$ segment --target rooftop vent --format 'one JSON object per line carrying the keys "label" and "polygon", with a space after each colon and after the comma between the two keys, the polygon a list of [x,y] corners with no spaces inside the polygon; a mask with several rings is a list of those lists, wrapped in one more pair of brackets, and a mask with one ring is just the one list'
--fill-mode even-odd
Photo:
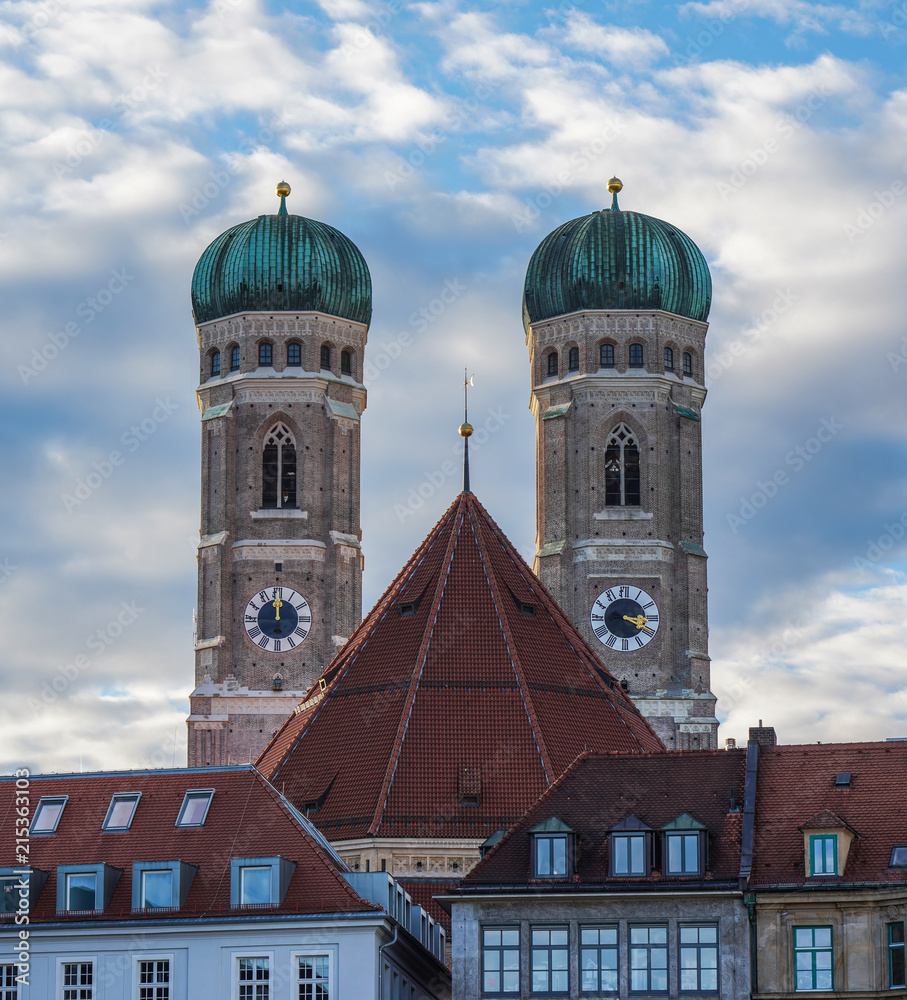
{"label": "rooftop vent", "polygon": [[519,607],[521,615],[528,617],[535,617],[535,605],[527,602],[520,602]]}
{"label": "rooftop vent", "polygon": [[416,608],[415,602],[408,602],[400,605],[400,617],[406,617],[414,615]]}
{"label": "rooftop vent", "polygon": [[836,774],[835,781],[835,788],[850,788],[852,776],[851,772],[840,772]]}

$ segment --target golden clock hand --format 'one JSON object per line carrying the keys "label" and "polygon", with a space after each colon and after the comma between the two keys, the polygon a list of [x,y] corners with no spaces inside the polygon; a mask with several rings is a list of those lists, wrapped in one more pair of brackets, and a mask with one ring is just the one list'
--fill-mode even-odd
{"label": "golden clock hand", "polygon": [[648,621],[646,617],[641,614],[635,617],[625,616],[624,614],[623,619],[635,625],[640,630],[644,628]]}
{"label": "golden clock hand", "polygon": [[275,620],[278,621],[280,620],[280,608],[282,607],[283,603],[279,597],[273,601],[273,605],[276,609],[276,613]]}

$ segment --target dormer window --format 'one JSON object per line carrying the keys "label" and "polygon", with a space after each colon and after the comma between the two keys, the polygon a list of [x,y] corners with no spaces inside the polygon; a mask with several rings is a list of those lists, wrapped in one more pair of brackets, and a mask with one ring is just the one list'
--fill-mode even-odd
{"label": "dormer window", "polygon": [[532,839],[532,870],[534,878],[565,878],[572,874],[575,832],[555,816],[530,831]]}
{"label": "dormer window", "polygon": [[641,820],[631,815],[615,826],[610,833],[610,870],[613,877],[644,877],[650,874],[651,844],[651,831]]}
{"label": "dormer window", "polygon": [[688,813],[684,813],[663,828],[664,844],[664,875],[695,875],[702,874],[704,867],[704,856],[703,845],[705,833],[704,827]]}
{"label": "dormer window", "polygon": [[804,837],[805,873],[807,877],[831,877],[841,875],[845,872],[850,847],[857,834],[843,819],[826,808],[800,827]]}
{"label": "dormer window", "polygon": [[837,837],[834,833],[829,835],[810,835],[810,875],[837,875]]}
{"label": "dormer window", "polygon": [[889,867],[896,868],[907,868],[907,845],[895,845],[892,849]]}

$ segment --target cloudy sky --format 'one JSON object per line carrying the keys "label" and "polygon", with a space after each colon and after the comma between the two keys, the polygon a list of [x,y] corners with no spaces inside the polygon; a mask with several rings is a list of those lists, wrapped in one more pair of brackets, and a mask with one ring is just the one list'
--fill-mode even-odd
{"label": "cloudy sky", "polygon": [[180,4],[145,0],[2,0],[0,14],[0,321],[3,491],[0,495],[0,708],[5,770],[23,765],[49,770],[182,763],[192,673],[192,619],[199,504],[197,354],[188,290],[194,263],[213,236],[239,221],[276,209],[275,182],[291,182],[290,210],[340,227],[367,256],[375,289],[368,408],[362,423],[366,610],[454,497],[459,483],[445,479],[420,506],[410,502],[456,450],[463,366],[476,372],[472,422],[491,429],[473,459],[473,489],[528,559],[534,544],[534,436],[519,298],[528,257],[551,228],[606,204],[608,176],[623,178],[622,206],[672,221],[703,248],[714,280],[703,435],[713,679],[724,736],[739,738],[761,717],[788,743],[907,736],[907,494],[905,488],[907,133],[907,1],[718,0],[672,4],[645,0],[565,0],[560,6],[489,0],[289,3],[254,0]]}

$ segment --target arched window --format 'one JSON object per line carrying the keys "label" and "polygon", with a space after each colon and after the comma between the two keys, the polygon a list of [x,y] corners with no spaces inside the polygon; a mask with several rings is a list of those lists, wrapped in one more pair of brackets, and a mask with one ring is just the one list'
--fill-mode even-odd
{"label": "arched window", "polygon": [[558,376],[558,356],[556,352],[552,351],[547,355],[547,377]]}
{"label": "arched window", "polygon": [[238,371],[240,367],[240,350],[239,346],[235,345],[231,348],[230,367],[230,371],[233,372]]}
{"label": "arched window", "polygon": [[692,362],[692,355],[688,352],[684,352],[682,357],[683,371],[684,376],[692,377],[693,373]]}
{"label": "arched window", "polygon": [[320,369],[331,369],[331,347],[325,344],[321,346],[320,353]]}
{"label": "arched window", "polygon": [[643,367],[643,346],[637,343],[629,345],[629,367],[634,368],[639,368]]}
{"label": "arched window", "polygon": [[262,508],[297,508],[296,470],[296,453],[294,437],[284,424],[278,422],[265,437],[262,461]]}
{"label": "arched window", "polygon": [[605,457],[605,485],[607,506],[640,506],[640,463],[638,443],[635,436],[625,424],[621,423],[608,435]]}
{"label": "arched window", "polygon": [[614,345],[609,343],[600,344],[600,367],[615,367],[615,358]]}
{"label": "arched window", "polygon": [[259,345],[259,367],[265,366],[266,367],[272,366],[273,362],[273,349],[271,343],[264,342]]}
{"label": "arched window", "polygon": [[673,349],[669,347],[664,347],[664,367],[666,371],[674,371],[674,354]]}
{"label": "arched window", "polygon": [[211,377],[219,377],[221,370],[221,357],[219,349],[212,352],[210,359],[210,373]]}
{"label": "arched window", "polygon": [[579,352],[578,347],[571,347],[568,356],[568,370],[572,372],[579,370]]}
{"label": "arched window", "polygon": [[353,374],[352,369],[352,356],[351,352],[347,350],[343,350],[341,353],[341,374],[350,376]]}
{"label": "arched window", "polygon": [[292,366],[296,367],[301,366],[301,344],[294,342],[292,342],[287,345],[287,366]]}

